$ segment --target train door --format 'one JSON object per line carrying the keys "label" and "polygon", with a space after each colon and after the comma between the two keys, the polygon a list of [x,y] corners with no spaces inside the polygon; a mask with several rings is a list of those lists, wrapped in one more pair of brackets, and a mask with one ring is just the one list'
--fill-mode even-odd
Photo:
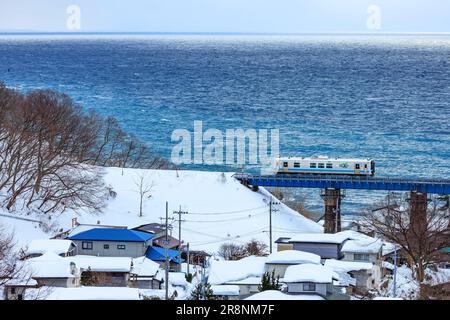
{"label": "train door", "polygon": [[360,174],[360,171],[361,167],[360,169],[360,165],[361,164],[357,163],[355,165],[355,174],[358,175]]}
{"label": "train door", "polygon": [[284,161],[283,164],[283,172],[288,172],[289,168],[289,165],[287,161]]}

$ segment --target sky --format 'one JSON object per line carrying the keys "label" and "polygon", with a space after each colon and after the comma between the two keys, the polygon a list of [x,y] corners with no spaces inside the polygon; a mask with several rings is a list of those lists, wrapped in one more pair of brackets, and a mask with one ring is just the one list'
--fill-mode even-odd
{"label": "sky", "polygon": [[305,33],[314,32],[323,33],[334,32],[338,33],[405,32],[450,32],[450,0],[444,0],[38,0],[0,0],[0,32],[145,32],[218,33]]}

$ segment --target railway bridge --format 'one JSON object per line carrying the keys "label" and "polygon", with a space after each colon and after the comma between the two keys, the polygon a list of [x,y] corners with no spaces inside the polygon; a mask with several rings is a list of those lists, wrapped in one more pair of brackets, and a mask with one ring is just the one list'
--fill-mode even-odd
{"label": "railway bridge", "polygon": [[321,190],[321,196],[324,201],[325,208],[324,219],[325,217],[324,230],[328,233],[339,232],[341,229],[341,215],[340,208],[342,199],[345,195],[342,190],[350,189],[371,190],[402,191],[411,192],[410,201],[412,209],[418,216],[426,217],[426,212],[427,194],[435,194],[450,195],[450,180],[424,179],[409,179],[380,177],[360,176],[315,175],[288,174],[266,175],[258,175],[243,173],[237,173],[233,176],[242,183],[248,186],[275,187],[316,188]]}

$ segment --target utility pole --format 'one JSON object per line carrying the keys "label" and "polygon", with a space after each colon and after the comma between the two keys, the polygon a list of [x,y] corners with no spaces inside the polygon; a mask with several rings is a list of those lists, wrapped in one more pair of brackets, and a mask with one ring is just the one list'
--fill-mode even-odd
{"label": "utility pole", "polygon": [[[396,290],[397,266],[397,246],[398,245],[394,244],[394,265],[393,284],[393,296],[396,297]],[[388,193],[388,200],[387,198],[388,204],[388,216],[390,217],[391,206],[390,203],[391,193]]]}
{"label": "utility pole", "polygon": [[190,257],[189,242],[187,244],[187,273],[189,276],[190,270]]}
{"label": "utility pole", "polygon": [[[179,234],[178,232],[178,236],[179,240],[178,253],[179,258],[181,261],[181,246],[182,242],[181,237],[181,225],[182,221],[181,216],[183,214],[188,214],[188,212],[186,211],[182,211],[181,208],[181,204],[178,211],[173,211],[174,214],[178,214]],[[181,263],[179,263],[179,270],[181,273]]]}
{"label": "utility pole", "polygon": [[166,208],[165,237],[165,284],[165,300],[168,300],[168,296],[169,278],[169,266],[168,247],[168,202],[166,202]]}
{"label": "utility pole", "polygon": [[272,200],[272,196],[270,196],[269,207],[269,239],[270,237],[269,249],[270,255],[272,252],[272,212],[275,212],[279,210],[273,208],[273,205],[280,204],[277,202],[273,202]]}

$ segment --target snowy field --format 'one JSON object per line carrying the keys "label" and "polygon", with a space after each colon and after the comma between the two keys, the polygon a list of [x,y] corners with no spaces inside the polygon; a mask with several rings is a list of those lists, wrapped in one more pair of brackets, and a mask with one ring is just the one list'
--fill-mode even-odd
{"label": "snowy field", "polygon": [[[106,186],[110,186],[117,196],[109,199],[103,212],[95,215],[70,211],[54,215],[51,218],[16,208],[14,212],[8,212],[4,209],[0,209],[0,223],[14,231],[19,245],[24,247],[33,239],[48,238],[61,231],[71,229],[72,218],[76,217],[79,223],[86,224],[120,225],[132,228],[143,224],[155,222],[161,223],[165,213],[165,202],[169,202],[169,218],[179,218],[172,212],[180,209],[189,213],[182,216],[182,241],[190,243],[190,248],[215,252],[222,243],[231,242],[241,244],[255,238],[269,244],[269,204],[270,194],[261,187],[259,192],[254,192],[242,185],[229,173],[196,171],[154,170],[106,168],[104,178]],[[324,228],[282,204],[274,206],[278,211],[274,212],[272,217],[273,229],[273,241],[282,236],[292,237],[300,233],[322,233]],[[145,195],[143,203],[143,216],[139,217],[139,181],[142,176],[145,184],[151,186],[150,192]],[[41,229],[38,222],[20,220],[9,217],[7,215],[40,221],[47,227]],[[178,222],[173,221],[173,236],[178,237]]]}

